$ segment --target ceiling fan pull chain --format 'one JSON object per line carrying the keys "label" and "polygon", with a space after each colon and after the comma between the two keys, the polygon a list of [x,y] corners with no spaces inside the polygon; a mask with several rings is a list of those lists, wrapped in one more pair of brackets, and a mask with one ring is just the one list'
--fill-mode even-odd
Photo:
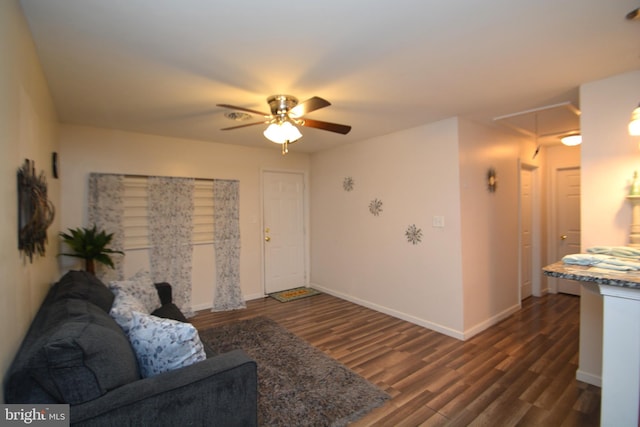
{"label": "ceiling fan pull chain", "polygon": [[285,141],[282,145],[282,154],[283,156],[287,154],[288,152],[288,141]]}

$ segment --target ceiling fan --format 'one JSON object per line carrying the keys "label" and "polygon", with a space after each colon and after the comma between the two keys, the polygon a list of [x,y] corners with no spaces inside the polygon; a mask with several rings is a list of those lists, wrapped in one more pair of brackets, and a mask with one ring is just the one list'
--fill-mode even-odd
{"label": "ceiling fan", "polygon": [[270,124],[264,132],[264,136],[271,141],[282,145],[282,152],[284,156],[288,151],[288,145],[293,143],[300,139],[302,135],[296,126],[309,127],[347,135],[351,130],[351,126],[310,119],[302,116],[314,111],[331,105],[326,99],[315,96],[300,103],[296,97],[289,95],[274,95],[267,98],[267,102],[270,108],[270,114],[259,111],[227,104],[217,104],[217,106],[253,114],[264,116],[264,120],[257,122],[224,128],[220,130],[230,130],[263,124]]}

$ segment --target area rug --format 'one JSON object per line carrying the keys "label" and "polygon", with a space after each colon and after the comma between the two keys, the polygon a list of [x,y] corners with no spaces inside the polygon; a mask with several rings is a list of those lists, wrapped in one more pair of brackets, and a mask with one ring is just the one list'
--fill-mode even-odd
{"label": "area rug", "polygon": [[218,353],[241,349],[257,362],[258,378],[258,421],[260,426],[344,426],[360,418],[389,399],[387,394],[346,367],[285,329],[274,321],[265,317],[256,317],[201,331],[200,337]]}
{"label": "area rug", "polygon": [[320,294],[320,292],[312,288],[306,287],[300,287],[292,289],[269,294],[269,296],[281,302],[287,302]]}

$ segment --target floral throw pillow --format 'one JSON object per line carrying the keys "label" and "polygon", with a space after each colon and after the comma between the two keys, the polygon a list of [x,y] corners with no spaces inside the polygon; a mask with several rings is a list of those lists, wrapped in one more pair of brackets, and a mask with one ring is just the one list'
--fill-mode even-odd
{"label": "floral throw pillow", "polygon": [[109,283],[109,287],[117,297],[121,293],[126,293],[138,300],[144,307],[144,313],[151,313],[162,306],[157,290],[148,271],[141,270],[133,276],[127,280],[119,281],[113,281]]}
{"label": "floral throw pillow", "polygon": [[124,292],[119,292],[115,297],[112,307],[109,314],[123,330],[127,335],[129,332],[130,326],[133,319],[133,312],[145,312],[146,308],[133,296]]}
{"label": "floral throw pillow", "polygon": [[129,331],[129,339],[136,354],[142,376],[146,378],[167,371],[187,366],[206,359],[205,352],[197,331],[193,325],[169,319],[165,319],[133,311],[133,318]]}

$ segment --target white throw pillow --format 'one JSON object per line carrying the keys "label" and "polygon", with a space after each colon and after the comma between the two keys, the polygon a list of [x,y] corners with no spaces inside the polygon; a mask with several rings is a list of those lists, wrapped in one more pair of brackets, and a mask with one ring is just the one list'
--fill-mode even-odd
{"label": "white throw pillow", "polygon": [[124,292],[120,292],[116,294],[111,310],[109,314],[123,330],[127,334],[128,334],[133,317],[133,312],[145,312],[146,309],[136,298],[129,294]]}
{"label": "white throw pillow", "polygon": [[133,276],[127,280],[119,281],[113,281],[109,283],[109,287],[116,296],[121,293],[125,293],[130,295],[137,299],[145,308],[144,313],[151,313],[162,306],[157,290],[148,271],[141,270]]}
{"label": "white throw pillow", "polygon": [[136,354],[142,376],[146,378],[167,371],[187,366],[206,359],[205,351],[196,329],[192,324],[174,320],[161,318],[134,311],[129,331],[129,339]]}

